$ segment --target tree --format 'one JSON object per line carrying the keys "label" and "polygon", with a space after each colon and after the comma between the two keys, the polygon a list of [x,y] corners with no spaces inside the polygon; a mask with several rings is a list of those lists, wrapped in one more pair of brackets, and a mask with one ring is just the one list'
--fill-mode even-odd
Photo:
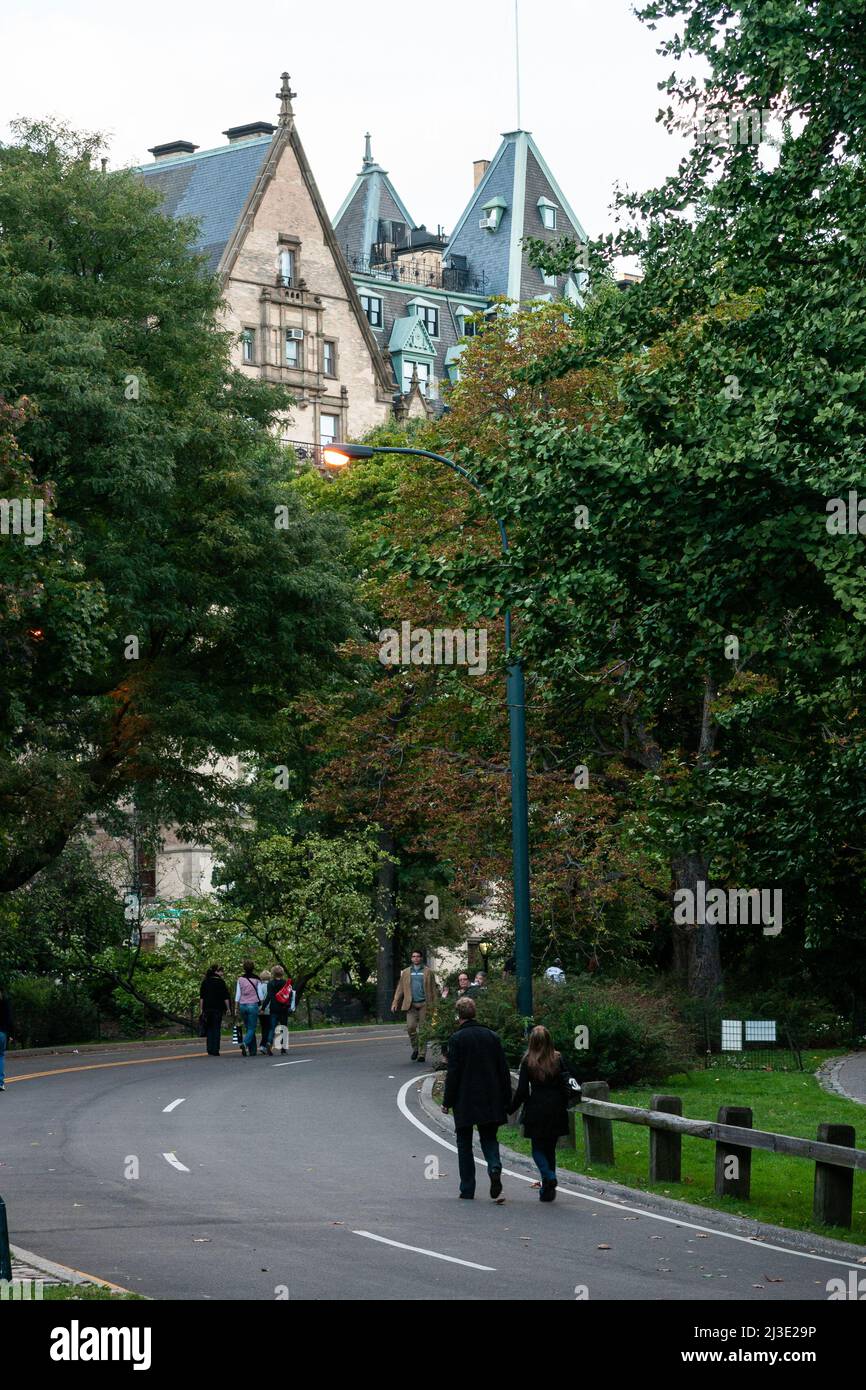
{"label": "tree", "polygon": [[[645,278],[623,295],[612,295],[599,273],[587,311],[575,319],[570,344],[529,363],[513,363],[514,391],[495,414],[497,450],[473,449],[472,462],[510,528],[510,561],[481,566],[473,557],[441,571],[443,582],[461,579],[464,603],[513,603],[521,652],[565,706],[582,711],[587,763],[622,762],[639,772],[641,823],[623,826],[664,848],[677,889],[720,875],[764,873],[772,862],[790,901],[790,923],[815,930],[821,915],[834,912],[829,884],[802,876],[816,861],[818,819],[787,816],[785,853],[770,855],[779,801],[794,784],[804,768],[833,781],[835,760],[858,770],[830,830],[833,860],[862,885],[863,851],[850,846],[847,809],[863,803],[863,627],[866,599],[862,533],[835,535],[827,527],[830,500],[863,488],[866,290],[859,269],[866,234],[863,14],[831,3],[719,4],[712,0],[673,0],[644,8],[644,20],[680,17],[684,27],[661,48],[676,59],[699,54],[710,71],[703,92],[696,78],[668,80],[670,125],[705,102],[715,113],[774,112],[782,128],[777,151],[736,139],[698,142],[663,188],[620,199],[631,225],[593,250],[596,265],[617,254],[639,255]],[[677,959],[694,995],[711,997],[722,980],[719,929],[706,922],[674,939]],[[580,396],[566,420],[549,402],[527,399],[524,384],[569,379]],[[464,354],[452,404],[456,418],[478,382],[473,354],[485,354],[484,336]],[[548,271],[573,261],[574,246],[535,258]],[[735,828],[724,802],[736,789],[739,822]]]}
{"label": "tree", "polygon": [[[275,419],[290,403],[285,394],[230,369],[228,336],[216,326],[220,288],[191,253],[191,226],[162,216],[155,197],[132,173],[102,174],[91,167],[100,141],[56,127],[22,123],[16,144],[0,147],[0,402],[6,401],[6,443],[0,461],[46,502],[44,544],[23,548],[23,538],[3,536],[0,581],[15,600],[3,615],[4,693],[0,709],[0,890],[14,890],[55,859],[79,826],[132,795],[149,819],[193,834],[233,807],[238,789],[223,760],[271,747],[280,710],[293,693],[324,678],[338,644],[353,631],[354,613],[339,528],[325,511],[310,514],[293,487],[294,464],[274,436]],[[14,409],[18,454],[8,453],[9,408]]]}

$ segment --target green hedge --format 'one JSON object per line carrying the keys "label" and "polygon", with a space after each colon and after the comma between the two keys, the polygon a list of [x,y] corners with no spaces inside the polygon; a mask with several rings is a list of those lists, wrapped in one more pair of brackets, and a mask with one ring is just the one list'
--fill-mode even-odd
{"label": "green hedge", "polygon": [[87,1041],[97,1037],[97,1009],[88,992],[79,985],[65,985],[46,977],[19,976],[11,981],[8,989],[13,1017],[13,1038],[16,1045],[28,1047],[50,1046]]}
{"label": "green hedge", "polygon": [[[616,1086],[660,1078],[691,1066],[693,1055],[688,1028],[681,1020],[671,997],[662,991],[630,984],[597,982],[586,976],[557,987],[545,979],[534,981],[534,1020],[547,1026],[568,1066],[580,1080],[605,1080]],[[493,982],[475,999],[479,1021],[498,1032],[510,1063],[516,1066],[525,1051],[524,1021],[516,1009],[516,988],[513,982]],[[456,1025],[453,999],[440,1002],[426,1031],[428,1039],[445,1048]],[[579,1028],[587,1029],[587,1047],[576,1046]]]}

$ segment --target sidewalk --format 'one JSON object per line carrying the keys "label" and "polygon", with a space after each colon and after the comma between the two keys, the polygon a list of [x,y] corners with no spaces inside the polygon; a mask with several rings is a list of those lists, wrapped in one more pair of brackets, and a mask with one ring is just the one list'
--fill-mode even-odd
{"label": "sidewalk", "polygon": [[823,1065],[816,1074],[819,1083],[826,1090],[862,1104],[866,1104],[866,1050],[839,1058],[835,1058]]}

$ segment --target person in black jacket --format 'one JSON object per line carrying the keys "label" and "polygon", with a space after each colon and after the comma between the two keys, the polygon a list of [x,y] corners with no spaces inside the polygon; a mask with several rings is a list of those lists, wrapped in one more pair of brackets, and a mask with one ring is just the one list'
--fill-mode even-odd
{"label": "person in black jacket", "polygon": [[521,1063],[517,1088],[509,1106],[510,1113],[523,1106],[522,1120],[525,1136],[531,1140],[532,1156],[541,1176],[540,1201],[550,1202],[555,1199],[557,1183],[556,1170],[556,1139],[568,1132],[567,1101],[580,1099],[580,1088],[571,1076],[560,1055],[555,1049],[549,1032],[544,1026],[537,1026],[531,1031],[527,1051]]}
{"label": "person in black jacket", "polygon": [[230,995],[224,979],[223,967],[211,964],[200,987],[200,1008],[205,1021],[208,1055],[216,1056],[220,1055],[220,1044],[221,1030],[225,1014],[231,1007]]}
{"label": "person in black jacket", "polygon": [[506,1122],[511,1095],[511,1080],[507,1061],[499,1036],[476,1021],[476,1002],[467,996],[458,1000],[456,1010],[459,1026],[448,1042],[448,1061],[442,1109],[446,1114],[453,1109],[460,1179],[460,1198],[473,1199],[475,1194],[475,1165],[473,1153],[473,1126],[477,1126],[482,1150],[487,1164],[491,1199],[498,1199],[502,1191],[501,1172],[502,1166],[497,1137],[498,1127]]}
{"label": "person in black jacket", "polygon": [[12,1019],[11,1008],[8,997],[0,986],[0,1092],[5,1091],[5,1053],[7,1044],[12,1032]]}

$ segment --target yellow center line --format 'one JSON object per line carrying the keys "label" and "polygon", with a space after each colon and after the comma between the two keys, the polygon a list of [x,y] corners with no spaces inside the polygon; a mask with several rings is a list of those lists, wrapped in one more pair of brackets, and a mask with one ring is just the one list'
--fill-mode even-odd
{"label": "yellow center line", "polygon": [[[24,1081],[83,1071],[152,1064],[159,1062],[185,1060],[203,1057],[208,1054],[200,1051],[169,1056],[61,1067],[6,1078],[7,1086]],[[335,1039],[307,1044],[299,1044],[293,1050],[339,1045],[354,1045],[392,1040],[388,1035],[378,1037],[354,1039]],[[7,1053],[7,1061],[11,1059]]]}

